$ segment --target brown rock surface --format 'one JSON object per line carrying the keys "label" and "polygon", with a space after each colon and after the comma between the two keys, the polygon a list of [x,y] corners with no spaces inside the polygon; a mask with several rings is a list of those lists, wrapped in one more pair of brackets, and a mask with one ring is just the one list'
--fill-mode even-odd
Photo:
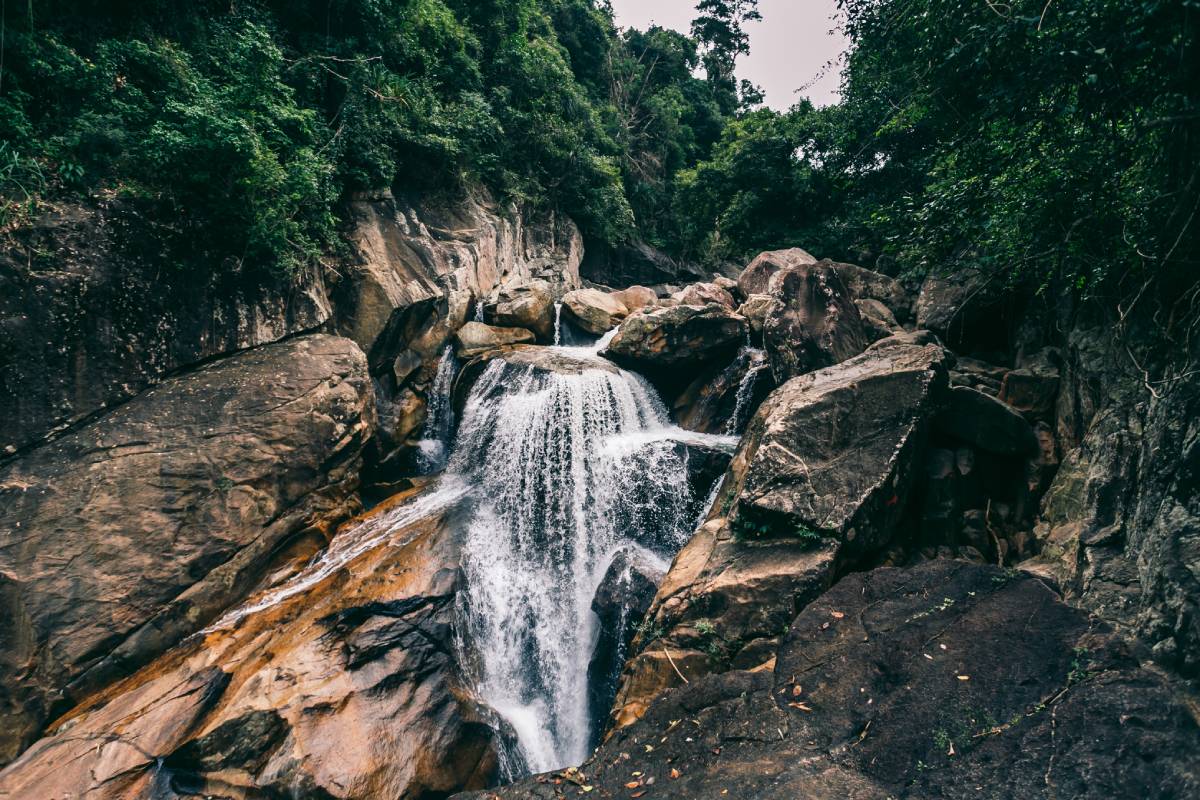
{"label": "brown rock surface", "polygon": [[246,351],[185,376],[174,378],[122,405],[99,420],[32,451],[0,470],[0,757],[7,762],[38,734],[46,720],[74,704],[81,696],[126,675],[200,627],[251,589],[278,550],[305,533],[321,534],[354,509],[359,452],[376,425],[372,391],[362,351],[349,339],[317,334]]}
{"label": "brown rock surface", "polygon": [[472,358],[487,351],[515,344],[532,343],[536,338],[532,332],[526,329],[498,327],[472,321],[465,324],[455,334],[456,350],[460,358]]}
{"label": "brown rock surface", "polygon": [[695,305],[702,306],[713,302],[722,305],[734,310],[737,304],[730,292],[713,282],[691,284],[671,296],[678,305]]}
{"label": "brown rock surface", "polygon": [[629,309],[623,302],[619,293],[609,293],[594,289],[588,288],[568,292],[563,298],[563,310],[567,318],[587,332],[596,335],[601,335],[612,329],[629,314]]}
{"label": "brown rock surface", "polygon": [[629,316],[621,325],[605,353],[618,362],[642,369],[671,368],[720,361],[731,356],[745,339],[746,321],[725,306],[713,303],[706,306],[676,306],[641,310]]}
{"label": "brown rock surface", "polygon": [[864,351],[868,341],[859,312],[851,294],[828,261],[810,265],[800,265],[780,270],[771,276],[767,292],[782,302],[782,306],[774,306],[764,321],[764,344],[770,358],[776,381],[781,383],[800,374],[841,362]]}
{"label": "brown rock surface", "polygon": [[814,264],[818,260],[800,247],[780,250],[763,252],[754,258],[737,279],[738,286],[744,297],[748,298],[754,294],[768,294],[768,287],[771,277],[778,271],[798,266]]}
{"label": "brown rock surface", "polygon": [[341,530],[322,560],[251,598],[252,613],[231,616],[171,651],[126,680],[86,700],[0,774],[0,797],[32,798],[176,796],[180,794],[227,797],[424,798],[488,784],[496,772],[495,735],[459,680],[454,653],[454,602],[457,580],[457,548],[443,519],[453,495],[427,493],[423,498],[400,497]]}

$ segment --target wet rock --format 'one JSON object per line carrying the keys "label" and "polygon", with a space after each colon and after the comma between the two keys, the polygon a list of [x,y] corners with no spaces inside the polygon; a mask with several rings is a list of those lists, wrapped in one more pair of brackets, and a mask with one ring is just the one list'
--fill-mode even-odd
{"label": "wet rock", "polygon": [[790,267],[774,273],[770,279],[768,292],[784,303],[767,316],[764,325],[764,341],[776,382],[781,383],[800,374],[841,362],[866,350],[867,339],[857,307],[837,272],[825,263]]}
{"label": "wet rock", "polygon": [[375,428],[374,399],[363,352],[349,339],[316,334],[248,351],[167,381],[90,424],[26,454],[0,471],[0,682],[0,761],[8,761],[39,733],[46,720],[70,707],[87,693],[123,677],[200,627],[254,586],[278,550],[299,537],[327,535],[331,525],[352,511],[361,448]]}
{"label": "wet rock", "polygon": [[[1196,720],[1161,675],[1141,667],[1106,626],[1065,604],[1041,580],[996,568],[938,559],[907,570],[888,568],[849,575],[793,619],[771,671],[736,671],[698,679],[664,694],[638,723],[615,732],[580,769],[595,798],[626,798],[640,791],[661,798],[753,797],[768,800],[870,798],[1080,797],[1186,797],[1200,790],[1194,755],[1200,743]],[[553,781],[534,778],[490,792],[502,800],[558,797]]]}
{"label": "wet rock", "polygon": [[1023,414],[1030,421],[1052,422],[1061,384],[1057,351],[1047,350],[1036,354],[1019,368],[1005,373],[999,392],[1000,399]]}
{"label": "wet rock", "polygon": [[776,640],[795,612],[829,586],[838,563],[851,563],[888,545],[906,507],[923,456],[928,430],[946,384],[944,354],[940,347],[897,346],[793,379],[771,393],[748,426],[710,517],[679,554],[659,590],[647,619],[650,634],[638,640],[616,701],[613,723],[624,726],[639,717],[662,690],[711,672],[753,667],[764,642]]}
{"label": "wet rock", "polygon": [[732,309],[736,308],[736,304],[730,292],[713,282],[690,284],[679,292],[672,295],[677,304],[702,306],[711,303],[716,303]]}
{"label": "wet rock", "polygon": [[563,312],[565,317],[585,331],[595,335],[601,335],[612,329],[629,314],[629,310],[616,293],[608,293],[595,289],[587,288],[570,292],[563,296]]}
{"label": "wet rock", "polygon": [[606,717],[616,691],[620,674],[628,654],[628,648],[653,598],[665,570],[646,553],[641,553],[631,548],[621,548],[614,557],[597,590],[590,607],[599,620],[599,636],[588,667],[589,706],[594,720],[602,720]]}
{"label": "wet rock", "polygon": [[471,358],[487,351],[515,344],[532,343],[536,338],[532,331],[520,328],[505,328],[472,321],[462,326],[455,335],[456,352],[460,358]]}
{"label": "wet rock", "polygon": [[542,342],[552,343],[554,328],[554,299],[552,286],[547,281],[534,281],[524,286],[502,290],[498,302],[487,307],[484,316],[493,324],[500,327],[529,329],[534,332]]}
{"label": "wet rock", "polygon": [[620,363],[642,370],[672,369],[728,360],[745,339],[746,321],[724,305],[710,304],[706,306],[680,306],[646,309],[631,314],[622,324],[609,344],[605,355]]}
{"label": "wet rock", "polygon": [[438,796],[494,782],[497,772],[497,736],[488,725],[493,718],[471,700],[456,663],[454,637],[458,556],[451,528],[435,505],[427,514],[406,512],[407,495],[374,511],[361,525],[347,525],[334,540],[331,552],[361,552],[340,568],[309,581],[310,570],[262,591],[250,601],[261,610],[235,617],[157,659],[128,680],[89,698],[0,774],[0,795],[15,797],[115,797],[168,796],[361,798],[380,794],[405,798]]}
{"label": "wet rock", "polygon": [[895,347],[941,345],[940,340],[931,331],[918,329],[911,331],[898,331],[883,339],[878,340],[872,343],[867,347],[867,351],[878,352]]}
{"label": "wet rock", "polygon": [[770,375],[765,352],[752,348],[742,348],[727,366],[706,371],[684,389],[673,403],[674,417],[680,426],[686,429],[708,433],[739,433],[774,385]]}
{"label": "wet rock", "polygon": [[750,262],[737,279],[738,286],[743,296],[747,298],[755,294],[769,294],[768,288],[771,277],[778,271],[799,266],[815,264],[817,259],[799,247],[781,250],[762,252]]}
{"label": "wet rock", "polygon": [[992,364],[982,360],[964,356],[957,356],[955,365],[951,371],[950,380],[952,386],[962,386],[974,389],[994,397],[998,397],[1005,376],[1010,370],[1005,367]]}
{"label": "wet rock", "polygon": [[1033,456],[1039,452],[1039,444],[1032,428],[1020,414],[999,400],[977,390],[957,385],[950,390],[946,409],[939,415],[936,423],[939,430],[983,450],[1000,455]]}

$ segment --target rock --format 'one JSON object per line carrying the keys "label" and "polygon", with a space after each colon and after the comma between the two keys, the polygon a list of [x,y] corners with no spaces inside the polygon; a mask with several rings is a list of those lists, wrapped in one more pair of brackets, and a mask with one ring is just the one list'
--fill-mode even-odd
{"label": "rock", "polygon": [[679,292],[671,296],[680,305],[691,305],[702,306],[711,303],[716,303],[732,309],[736,308],[736,304],[732,295],[725,289],[714,283],[697,283],[689,285]]}
{"label": "rock", "polygon": [[962,512],[958,487],[959,469],[959,459],[954,451],[941,448],[931,448],[926,456],[924,464],[924,491],[920,519],[920,543],[925,546],[957,545],[962,522]]}
{"label": "rock", "polygon": [[496,326],[512,328],[523,328],[533,331],[542,342],[552,343],[554,330],[554,299],[552,287],[548,282],[539,280],[518,288],[502,290],[499,301],[485,309],[485,316]]}
{"label": "rock", "polygon": [[747,298],[755,294],[769,294],[769,281],[774,274],[781,270],[799,266],[815,264],[817,259],[799,247],[781,250],[763,252],[753,259],[737,279],[738,286],[743,296]]}
{"label": "rock", "polygon": [[[742,295],[737,283],[736,279],[720,274],[714,274],[712,278],[711,283],[717,287],[729,293],[735,302],[735,305],[745,299]],[[735,275],[740,274],[740,268],[734,272]]]}
{"label": "rock", "polygon": [[619,726],[637,719],[662,690],[681,683],[676,669],[690,680],[707,673],[758,666],[764,649],[776,639],[795,611],[830,586],[838,563],[852,563],[887,546],[904,511],[924,452],[926,436],[946,382],[943,350],[936,346],[906,346],[864,355],[794,379],[773,391],[750,422],[710,517],[679,554],[659,589],[647,620],[655,635],[639,639],[618,695],[613,720]]}
{"label": "rock", "polygon": [[588,670],[589,704],[593,719],[603,719],[607,714],[617,689],[618,681],[628,653],[628,648],[653,598],[664,571],[651,554],[636,551],[632,548],[623,548],[616,553],[597,590],[590,607],[599,620],[599,637],[594,648]]}
{"label": "rock", "polygon": [[659,299],[654,290],[644,286],[635,285],[614,293],[619,301],[631,312],[644,308],[654,306],[659,303]]}
{"label": "rock", "polygon": [[870,300],[880,304],[890,311],[889,315],[900,321],[909,321],[911,301],[908,293],[900,282],[884,274],[852,264],[823,260],[818,263],[827,264],[833,268],[856,300]]}
{"label": "rock", "polygon": [[[711,362],[721,362],[731,357],[746,338],[747,322],[724,305],[710,304],[706,306],[680,306],[646,309],[631,314],[621,325],[604,354],[621,364],[643,370],[674,370]],[[651,373],[650,378],[662,377]]]}
{"label": "rock", "polygon": [[737,357],[726,366],[705,371],[683,390],[673,403],[674,418],[680,426],[688,430],[710,433],[739,433],[773,386],[765,353],[761,350],[745,347],[739,350]]}
{"label": "rock", "polygon": [[995,365],[982,360],[964,356],[957,356],[955,365],[951,371],[950,380],[952,386],[963,386],[977,390],[994,397],[999,395],[1004,377],[1010,370],[1005,367]]}
{"label": "rock", "polygon": [[567,318],[585,331],[600,336],[612,329],[629,314],[629,310],[616,294],[603,292],[596,289],[587,288],[570,292],[563,296],[563,310]]}
{"label": "rock", "polygon": [[455,347],[459,358],[468,359],[490,350],[515,344],[532,343],[536,338],[532,331],[520,328],[504,328],[473,321],[462,326],[455,335]]}
{"label": "rock", "polygon": [[1023,456],[1032,457],[1040,451],[1039,444],[1032,428],[1021,415],[999,400],[974,389],[958,386],[949,391],[947,407],[937,418],[936,425],[941,432],[955,437],[977,448],[1000,455]]}
{"label": "rock", "polygon": [[1023,414],[1030,421],[1052,422],[1061,383],[1057,351],[1047,350],[1038,353],[1019,368],[1005,373],[999,392],[1000,399]]}
{"label": "rock", "polygon": [[752,332],[757,338],[762,336],[766,319],[773,314],[777,313],[782,307],[782,302],[767,294],[755,294],[749,296],[737,310],[738,314],[744,317],[748,320]]}
{"label": "rock", "polygon": [[961,354],[992,356],[1010,351],[1016,320],[1020,318],[1023,304],[1020,293],[1005,289],[1002,280],[977,270],[962,269],[952,274],[943,276],[930,274],[922,284],[915,306],[916,327],[932,331],[950,347]]}
{"label": "rock", "polygon": [[315,268],[301,269],[292,282],[257,282],[247,273],[225,282],[207,270],[180,269],[162,249],[162,235],[147,223],[133,202],[113,200],[104,202],[54,203],[26,226],[5,232],[8,239],[0,252],[0,403],[5,419],[0,434],[0,460],[142,392],[173,372],[238,350],[265,344],[323,325],[333,312],[323,272]]}
{"label": "rock", "polygon": [[353,510],[360,450],[375,428],[374,398],[363,353],[352,341],[315,334],[248,351],[165,382],[91,423],[16,459],[0,471],[0,687],[0,763],[11,759],[40,732],[44,723],[91,692],[126,675],[201,627],[247,592],[271,564],[275,553],[296,538],[327,535],[331,525]]}
{"label": "rock", "polygon": [[91,697],[0,774],[0,797],[162,797],[175,796],[348,798],[380,795],[371,787],[384,787],[387,797],[431,797],[488,785],[497,778],[497,736],[488,726],[492,716],[471,700],[454,655],[455,602],[459,578],[456,540],[435,495],[414,498],[405,495],[341,530],[323,558],[305,570],[306,553],[293,560],[300,572],[251,597],[246,615],[235,614],[141,669],[133,678]]}
{"label": "rock", "polygon": [[895,347],[938,345],[942,344],[934,333],[927,330],[918,329],[911,331],[898,331],[883,339],[878,340],[870,344],[866,349],[870,352],[877,352]]}
{"label": "rock", "polygon": [[764,341],[776,382],[781,383],[800,374],[841,362],[866,350],[867,341],[860,315],[848,291],[834,270],[826,264],[791,266],[772,275],[768,289],[771,295],[782,301],[782,307],[776,307],[764,322]]}
{"label": "rock", "polygon": [[610,286],[630,286],[636,284],[649,285],[687,282],[705,279],[705,275],[697,265],[673,259],[661,251],[642,241],[633,241],[614,246],[596,242],[588,242],[580,272],[587,280]]}
{"label": "rock", "polygon": [[902,330],[892,313],[884,304],[879,301],[871,299],[855,299],[855,304],[858,309],[862,319],[864,332],[869,340],[873,342],[887,337],[898,331]]}

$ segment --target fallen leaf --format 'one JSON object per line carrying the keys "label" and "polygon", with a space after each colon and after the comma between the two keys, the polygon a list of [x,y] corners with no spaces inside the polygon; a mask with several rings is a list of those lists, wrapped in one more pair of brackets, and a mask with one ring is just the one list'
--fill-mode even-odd
{"label": "fallen leaf", "polygon": [[923,654],[923,655],[926,659],[933,660],[932,656],[931,656],[928,654]]}
{"label": "fallen leaf", "polygon": [[845,614],[839,611],[831,611],[831,615],[836,619],[840,619],[844,618]]}
{"label": "fallen leaf", "polygon": [[646,746],[645,744],[645,752],[648,753],[653,752],[654,749],[653,746],[647,744]]}
{"label": "fallen leaf", "polygon": [[961,681],[967,681],[970,679],[968,675],[959,675],[958,674],[957,679]]}
{"label": "fallen leaf", "polygon": [[635,792],[630,796],[633,798],[640,798],[646,794],[646,790],[640,790],[642,791]]}
{"label": "fallen leaf", "polygon": [[632,781],[625,784],[625,788],[630,789],[635,789],[640,787],[641,785],[639,781]]}
{"label": "fallen leaf", "polygon": [[792,692],[793,696],[799,696],[802,692],[802,686],[797,685],[793,687]]}
{"label": "fallen leaf", "polygon": [[793,707],[806,712],[811,712],[814,710],[810,707],[803,703],[797,702],[788,703],[789,707]]}
{"label": "fallen leaf", "polygon": [[678,779],[681,775],[678,769],[672,768],[669,774],[671,779]]}

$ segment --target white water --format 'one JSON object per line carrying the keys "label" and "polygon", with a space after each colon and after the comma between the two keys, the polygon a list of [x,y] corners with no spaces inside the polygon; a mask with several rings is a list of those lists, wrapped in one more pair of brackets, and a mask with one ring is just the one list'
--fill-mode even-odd
{"label": "white water", "polygon": [[449,445],[454,419],[453,409],[450,396],[454,378],[459,367],[452,345],[447,345],[439,361],[435,376],[428,393],[426,417],[418,445],[420,449],[422,465],[426,473],[436,471],[445,465],[447,449]]}
{"label": "white water", "polygon": [[553,342],[554,346],[559,346],[561,343],[561,316],[562,302],[554,302],[554,308],[555,312],[554,317],[554,325]]}
{"label": "white water", "polygon": [[759,364],[755,365],[755,360],[763,355],[763,351],[746,345],[739,352],[734,364],[742,364],[744,370],[735,397],[735,407],[723,430],[724,435],[735,435],[741,430],[743,413],[752,395],[758,375],[769,365],[765,359],[759,359]]}
{"label": "white water", "polygon": [[522,765],[534,773],[581,762],[587,757],[591,725],[588,708],[587,669],[597,631],[590,603],[616,548],[638,541],[669,558],[691,532],[686,462],[660,400],[643,380],[627,371],[614,372],[595,356],[604,343],[589,347],[552,349],[596,364],[569,375],[493,361],[476,382],[466,405],[449,470],[475,485],[477,502],[465,538],[463,566],[467,586],[461,608],[465,636],[478,655],[477,690],[481,698],[506,719],[517,735]]}

